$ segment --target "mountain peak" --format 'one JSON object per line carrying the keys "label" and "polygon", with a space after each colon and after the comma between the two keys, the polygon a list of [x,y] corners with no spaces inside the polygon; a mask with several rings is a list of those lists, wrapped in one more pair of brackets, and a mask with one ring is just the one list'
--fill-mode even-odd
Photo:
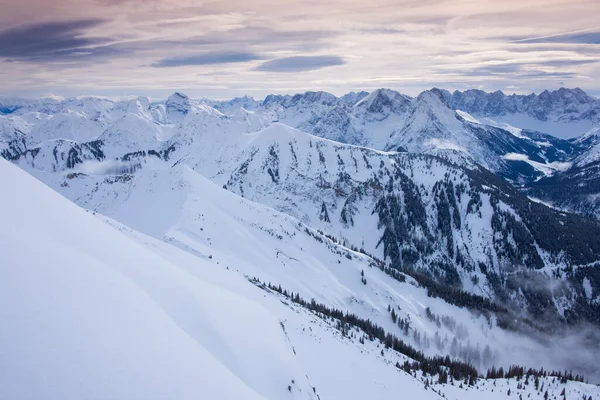
{"label": "mountain peak", "polygon": [[293,106],[302,103],[314,104],[331,105],[335,104],[337,100],[336,96],[330,93],[322,91],[308,91],[302,94],[297,94],[292,97],[289,102],[288,106]]}
{"label": "mountain peak", "polygon": [[554,90],[545,90],[538,94],[520,95],[514,94],[507,96],[501,91],[490,93],[474,89],[463,91],[455,91],[450,98],[450,108],[467,112],[477,117],[499,119],[503,122],[526,129],[549,133],[562,137],[573,137],[585,132],[600,122],[600,101],[589,96],[579,88],[570,89],[565,87]]}
{"label": "mountain peak", "polygon": [[179,92],[175,92],[175,93],[168,97],[166,101],[166,104],[182,104],[187,103],[188,105],[190,101],[191,101],[189,97],[186,95]]}
{"label": "mountain peak", "polygon": [[374,91],[355,104],[355,108],[364,108],[367,113],[378,114],[383,118],[387,117],[390,113],[400,113],[405,112],[411,100],[408,96],[403,95],[396,91],[389,89],[382,88]]}
{"label": "mountain peak", "polygon": [[417,102],[424,102],[430,105],[439,104],[444,106],[450,108],[449,101],[450,97],[452,96],[451,93],[446,90],[436,88],[432,88],[421,93],[417,97]]}
{"label": "mountain peak", "polygon": [[179,120],[189,113],[192,107],[191,100],[188,96],[183,94],[179,92],[175,92],[173,95],[169,96],[165,104],[167,113],[171,116],[172,119]]}
{"label": "mountain peak", "polygon": [[356,92],[352,91],[352,92],[347,93],[341,97],[340,98],[342,101],[348,104],[354,105],[361,100],[369,95],[369,93],[365,91]]}
{"label": "mountain peak", "polygon": [[175,92],[168,98],[189,98],[188,96],[180,92]]}

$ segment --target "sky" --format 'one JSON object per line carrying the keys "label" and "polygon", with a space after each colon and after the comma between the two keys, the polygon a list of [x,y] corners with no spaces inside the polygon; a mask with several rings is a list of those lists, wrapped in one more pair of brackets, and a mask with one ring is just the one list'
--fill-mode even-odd
{"label": "sky", "polygon": [[161,99],[178,90],[194,97],[223,99],[246,95],[261,98],[271,93],[295,93],[310,90],[324,90],[339,95],[352,91],[391,88],[413,96],[428,88],[502,90],[506,93],[528,93],[563,87],[579,87],[596,96],[600,94],[600,2],[596,0],[397,0],[230,0],[222,1],[162,0],[0,0],[0,96],[38,97],[51,94],[63,96],[95,95],[111,97],[144,96]]}

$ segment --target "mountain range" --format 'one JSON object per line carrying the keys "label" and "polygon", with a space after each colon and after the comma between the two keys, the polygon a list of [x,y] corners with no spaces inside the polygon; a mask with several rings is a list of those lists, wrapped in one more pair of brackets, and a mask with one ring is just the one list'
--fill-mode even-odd
{"label": "mountain range", "polygon": [[[30,242],[35,257],[63,265],[39,298],[29,299],[38,286],[26,276],[47,276],[48,271],[11,270],[3,288],[11,302],[26,305],[28,312],[18,317],[4,307],[1,312],[15,324],[14,336],[45,327],[38,311],[49,298],[48,310],[63,310],[71,274],[77,274],[78,290],[95,290],[84,307],[66,314],[74,324],[73,335],[83,329],[98,303],[101,314],[134,321],[118,330],[122,338],[142,326],[161,322],[144,344],[172,342],[182,344],[171,353],[156,349],[147,358],[175,363],[179,352],[192,352],[184,369],[214,369],[221,380],[212,382],[210,394],[227,385],[228,398],[329,398],[388,397],[406,384],[418,398],[494,396],[495,376],[471,383],[465,370],[524,364],[536,368],[572,369],[597,379],[595,333],[600,324],[600,190],[598,170],[600,163],[600,101],[575,88],[524,96],[477,91],[453,92],[434,88],[412,97],[387,89],[336,96],[321,91],[290,96],[271,95],[260,101],[247,97],[227,101],[195,100],[179,92],[158,103],[142,98],[121,101],[93,98],[22,100],[0,98],[0,154],[63,197],[3,160],[2,185],[8,194],[2,204],[7,261],[15,266]],[[95,380],[93,366],[78,357],[76,347],[97,346],[104,331],[61,355],[63,368],[52,372],[61,383],[73,371],[65,365],[84,363],[79,378],[101,397],[113,397]],[[147,386],[146,398],[174,397],[182,387],[187,394],[201,393],[206,384],[178,374],[178,381]],[[502,399],[508,392],[544,396],[538,385],[524,387],[515,374],[500,380]],[[596,387],[576,382],[572,374],[566,388],[569,396],[598,396]],[[103,363],[146,350],[139,348],[108,354],[93,354],[95,362]],[[144,376],[163,376],[166,372],[139,362],[128,371]],[[79,262],[93,266],[93,277],[78,272],[78,263],[55,248],[76,252]],[[379,327],[403,339],[405,346],[377,340]],[[564,386],[538,372],[530,372],[557,394]],[[378,384],[341,386],[334,379],[358,380],[367,376]],[[55,349],[68,349],[68,340],[55,333],[48,336]],[[241,352],[236,345],[246,334],[256,346],[252,352]],[[560,351],[577,335],[581,346],[570,354]],[[345,364],[330,382],[322,371],[337,368]],[[19,358],[28,350],[17,346],[9,356]],[[265,357],[263,376],[252,366]],[[443,373],[449,372],[458,383],[443,383]],[[143,293],[144,313],[134,315]],[[109,302],[101,301],[109,290],[116,294]],[[458,363],[433,358],[448,355]],[[102,329],[116,322],[103,321]]]}

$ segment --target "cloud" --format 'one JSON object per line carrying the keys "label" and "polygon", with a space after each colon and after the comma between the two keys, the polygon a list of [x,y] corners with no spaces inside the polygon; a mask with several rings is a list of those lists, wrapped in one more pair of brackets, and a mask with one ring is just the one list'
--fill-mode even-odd
{"label": "cloud", "polygon": [[579,75],[572,72],[550,71],[528,71],[530,72],[525,72],[518,75],[519,78],[571,78],[571,79],[575,78]]}
{"label": "cloud", "polygon": [[367,34],[384,35],[392,35],[405,34],[409,32],[405,29],[398,28],[387,26],[367,26],[363,27],[358,27],[353,29],[358,32]]}
{"label": "cloud", "polygon": [[338,56],[295,56],[291,57],[281,58],[268,61],[262,64],[255,69],[259,71],[276,72],[298,72],[315,70],[332,66],[344,65],[347,62],[342,58]]}
{"label": "cloud", "polygon": [[578,66],[583,65],[592,64],[600,62],[600,59],[585,59],[575,60],[560,59],[556,60],[550,60],[542,62],[536,63],[539,65],[562,67],[574,66]]}
{"label": "cloud", "polygon": [[596,60],[548,60],[540,62],[531,62],[509,63],[485,65],[472,68],[467,71],[461,71],[461,75],[475,77],[496,77],[500,76],[512,78],[530,78],[534,79],[539,78],[576,78],[578,74],[569,70],[556,71],[556,67],[562,67],[577,66],[597,62]]}
{"label": "cloud", "polygon": [[247,52],[211,52],[200,54],[165,58],[151,65],[154,67],[161,68],[169,67],[209,65],[233,63],[241,63],[263,59],[263,57],[257,53]]}
{"label": "cloud", "polygon": [[339,33],[334,31],[324,30],[298,30],[276,29],[270,27],[249,25],[222,31],[210,31],[200,35],[183,40],[179,43],[184,45],[219,46],[251,46],[254,48],[262,50],[282,50],[300,52],[309,52],[328,47],[332,45],[328,40],[336,37]]}
{"label": "cloud", "polygon": [[[191,92],[223,98],[248,94],[260,97],[272,92],[291,93],[310,88],[341,94],[348,91],[389,86],[414,95],[434,85],[452,89],[474,87],[490,90],[519,86],[522,92],[540,91],[564,82],[564,86],[592,88],[600,76],[600,63],[592,63],[600,54],[595,36],[599,31],[594,0],[514,1],[491,0],[485,4],[470,0],[376,0],[368,4],[359,0],[339,0],[292,5],[276,0],[237,1],[147,0],[53,0],[48,8],[48,0],[8,1],[0,13],[0,79],[3,93],[43,93],[51,90],[63,94],[104,94],[132,92],[160,97],[166,89],[184,88]],[[196,75],[212,69],[227,70],[228,75]],[[508,62],[524,65],[510,70],[505,67],[488,67]],[[309,58],[315,55],[342,55],[338,57]],[[196,65],[200,66],[196,74],[185,73]],[[167,75],[164,68],[187,65],[187,68],[170,68]],[[345,68],[325,68],[344,64]],[[300,70],[313,72],[293,75]]]}
{"label": "cloud", "polygon": [[539,43],[537,44],[546,43],[585,44],[600,44],[600,31],[586,31],[584,32],[578,32],[562,34],[531,38],[523,38],[513,41],[516,43]]}
{"label": "cloud", "polygon": [[42,61],[46,62],[59,61],[71,58],[81,58],[96,55],[104,55],[117,51],[106,44],[111,41],[107,38],[86,37],[85,30],[97,26],[105,22],[100,19],[80,19],[71,21],[49,22],[18,26],[0,32],[0,58],[5,58],[23,61]]}

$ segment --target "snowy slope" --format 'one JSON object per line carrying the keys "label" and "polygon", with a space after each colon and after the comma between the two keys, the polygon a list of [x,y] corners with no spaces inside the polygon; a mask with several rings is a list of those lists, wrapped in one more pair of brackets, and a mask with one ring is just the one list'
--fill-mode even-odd
{"label": "snowy slope", "polygon": [[581,167],[586,165],[600,160],[600,124],[595,127],[579,138],[574,142],[583,148],[581,154],[574,160],[574,164]]}
{"label": "snowy slope", "polygon": [[104,159],[104,155],[101,149],[101,142],[96,141],[87,143],[82,143],[77,141],[61,139],[51,139],[40,143],[37,147],[25,151],[10,158],[13,161],[24,166],[29,166],[44,171],[60,171],[74,168],[78,164],[91,160],[98,161]]}
{"label": "snowy slope", "polygon": [[42,124],[34,127],[29,134],[31,146],[35,146],[44,141],[52,139],[59,139],[76,140],[84,142],[93,140],[98,137],[105,127],[105,123],[101,121],[92,119],[89,115],[78,111],[67,110],[66,112],[55,114]]}
{"label": "snowy slope", "polygon": [[[363,318],[372,320],[422,349],[427,354],[444,354],[451,351],[453,340],[466,351],[481,353],[486,346],[504,351],[492,351],[486,360],[480,356],[466,359],[481,369],[489,368],[492,363],[506,367],[517,359],[534,366],[568,365],[573,368],[586,370],[595,353],[581,354],[576,361],[561,351],[547,352],[536,344],[538,338],[507,333],[481,316],[448,304],[439,298],[432,298],[409,277],[406,282],[398,282],[379,270],[374,260],[335,243],[293,218],[262,205],[250,202],[216,185],[185,166],[178,166],[160,171],[140,171],[126,179],[96,179],[92,176],[76,176],[55,182],[56,187],[80,204],[116,219],[130,227],[162,240],[204,260],[261,280],[278,284],[309,299],[343,310],[351,310]],[[459,330],[439,326],[427,318],[426,307],[438,314],[461,322]],[[407,336],[390,318],[387,308],[391,303],[399,317],[411,321],[412,327]],[[361,271],[368,282],[365,286],[361,281]],[[415,341],[417,332],[423,340]],[[458,353],[452,356],[464,357]]]}
{"label": "snowy slope", "polygon": [[101,133],[97,139],[102,142],[105,154],[109,157],[119,157],[132,151],[132,149],[146,150],[159,148],[163,142],[169,138],[173,127],[161,125],[148,118],[143,118],[138,114],[128,113]]}
{"label": "snowy slope", "polygon": [[[342,336],[327,322],[296,306],[290,306],[273,295],[267,295],[226,264],[235,260],[220,257],[230,253],[215,243],[215,256],[208,260],[130,229],[116,222],[80,209],[3,160],[0,164],[3,186],[19,187],[14,196],[2,199],[2,220],[8,222],[0,232],[3,254],[0,313],[3,323],[0,329],[0,367],[2,371],[0,397],[13,399],[146,398],[203,398],[244,399],[389,398],[402,393],[412,398],[433,399],[450,396],[461,399],[492,398],[505,399],[509,387],[515,392],[542,394],[530,387],[517,390],[517,380],[480,381],[473,387],[456,384],[435,385],[435,377],[411,376],[393,366],[406,358],[372,343],[360,344],[356,338]],[[190,203],[207,198],[197,206],[214,216],[214,220],[201,225],[222,231],[232,228],[237,213],[223,212],[234,207],[235,197],[189,171],[181,170],[182,174],[205,190],[188,199]],[[541,380],[554,396],[565,387],[568,395],[599,395],[597,387],[579,383],[557,384],[549,378]],[[241,235],[239,243],[251,248],[255,242]],[[382,290],[376,270],[369,278]],[[180,235],[195,227],[191,226],[174,228]],[[27,215],[9,212],[27,206]],[[253,267],[261,269],[265,260],[256,259]],[[247,218],[266,221],[258,215],[247,214]],[[187,204],[182,212],[198,211]],[[242,201],[240,211],[253,205]],[[223,217],[230,222],[217,228]],[[191,219],[185,215],[180,221],[190,223]],[[249,221],[237,221],[236,229]],[[425,378],[432,383],[423,385]]]}
{"label": "snowy slope", "polygon": [[600,131],[598,125],[582,136],[571,142],[580,149],[579,154],[572,161],[573,167],[559,173],[541,180],[528,188],[528,193],[553,205],[569,211],[600,218]]}
{"label": "snowy slope", "polygon": [[[242,299],[197,280],[193,285],[187,282],[191,277],[120,234],[2,160],[2,184],[20,189],[10,197],[2,199],[2,219],[7,222],[2,230],[3,255],[0,312],[3,323],[0,331],[2,382],[1,397],[6,398],[161,398],[170,397],[187,398],[220,393],[229,398],[261,398],[215,358],[198,337],[194,338],[193,327],[211,315],[201,313],[202,298],[210,293],[234,304]],[[172,308],[184,299],[199,319],[195,322],[185,314],[185,308]],[[24,215],[13,211],[24,208],[28,210]],[[244,304],[251,311],[253,304]]]}
{"label": "snowy slope", "polygon": [[[116,230],[79,208],[6,162],[2,160],[2,184],[20,188],[16,195],[2,201],[2,219],[12,228],[1,230],[3,254],[0,313],[3,323],[0,330],[1,378],[0,397],[14,399],[53,398],[144,398],[149,399],[210,397],[228,399],[290,398],[317,399],[309,376],[316,376],[324,392],[334,397],[358,398],[367,391],[386,396],[408,385],[413,395],[425,398],[438,398],[426,392],[407,375],[371,355],[358,351],[357,346],[338,339],[327,325],[318,322],[308,313],[290,309],[274,298],[265,300],[262,291],[240,276],[114,223]],[[370,367],[374,373],[372,383],[339,387],[326,379],[333,371],[338,378],[367,373]],[[354,372],[344,367],[325,373],[322,366],[344,353]],[[26,205],[29,212],[19,217],[10,211]],[[317,341],[306,335],[302,325],[309,325]],[[312,357],[319,354],[320,366]],[[296,356],[296,351],[305,353],[302,358]],[[290,335],[281,327],[287,325]]]}

